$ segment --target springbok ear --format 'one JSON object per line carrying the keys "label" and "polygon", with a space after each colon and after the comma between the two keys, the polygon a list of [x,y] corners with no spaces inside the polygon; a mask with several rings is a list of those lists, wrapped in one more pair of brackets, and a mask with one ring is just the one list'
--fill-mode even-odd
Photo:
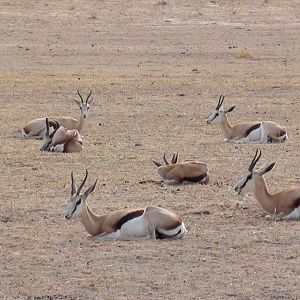
{"label": "springbok ear", "polygon": [[235,109],[236,106],[232,106],[232,107],[224,111],[225,114],[231,112]]}
{"label": "springbok ear", "polygon": [[87,198],[89,194],[93,192],[97,183],[98,179],[99,178],[97,178],[94,184],[84,192],[85,199],[86,198]]}
{"label": "springbok ear", "polygon": [[92,98],[86,102],[89,104],[90,104],[94,101],[94,97]]}
{"label": "springbok ear", "polygon": [[269,172],[275,167],[276,163],[277,162],[275,162],[271,163],[271,164],[261,168],[258,172],[261,176],[268,172]]}
{"label": "springbok ear", "polygon": [[152,161],[157,167],[161,167],[163,165],[161,164],[160,163],[153,160]]}
{"label": "springbok ear", "polygon": [[72,101],[75,102],[80,108],[81,106],[81,105],[79,101],[75,100]]}

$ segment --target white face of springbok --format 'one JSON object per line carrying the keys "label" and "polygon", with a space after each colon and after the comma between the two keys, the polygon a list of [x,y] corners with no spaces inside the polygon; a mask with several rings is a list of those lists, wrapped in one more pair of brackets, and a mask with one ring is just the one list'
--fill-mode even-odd
{"label": "white face of springbok", "polygon": [[217,104],[211,115],[207,120],[207,124],[218,124],[222,123],[225,119],[225,115],[230,112],[231,112],[235,109],[235,105],[230,108],[226,110],[224,110],[221,108],[225,97],[221,95]]}
{"label": "white face of springbok", "polygon": [[81,102],[77,101],[78,100],[73,100],[79,107],[80,108],[80,112],[83,118],[86,118],[89,112],[90,106],[90,105],[94,99],[94,98],[89,99],[92,93],[92,91],[91,90],[87,97],[85,101],[84,102],[83,98],[78,90],[77,92],[81,100]]}
{"label": "white face of springbok", "polygon": [[[40,151],[48,151],[50,147],[52,140],[53,137],[60,126],[57,121],[49,121],[47,117],[46,119],[46,132],[42,142],[42,144],[40,147]],[[50,126],[51,126],[54,128],[53,132],[49,134],[50,130]]]}
{"label": "white face of springbok", "polygon": [[71,174],[71,196],[68,205],[65,210],[64,215],[65,219],[70,219],[81,215],[86,206],[86,200],[90,193],[92,193],[97,183],[97,179],[94,184],[83,193],[82,194],[80,193],[87,179],[88,175],[88,171],[86,169],[86,174],[84,179],[78,189],[76,189],[75,180],[74,182],[73,171]]}
{"label": "white face of springbok", "polygon": [[248,193],[254,193],[255,191],[255,185],[256,181],[260,178],[266,173],[272,170],[276,164],[275,162],[272,163],[255,171],[254,168],[261,156],[261,150],[257,149],[254,157],[246,173],[241,179],[235,186],[234,188],[238,195],[244,195]]}

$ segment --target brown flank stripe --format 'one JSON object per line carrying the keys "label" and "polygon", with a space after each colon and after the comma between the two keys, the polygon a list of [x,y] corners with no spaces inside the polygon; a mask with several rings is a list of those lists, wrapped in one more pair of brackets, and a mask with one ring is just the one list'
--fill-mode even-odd
{"label": "brown flank stripe", "polygon": [[125,215],[113,226],[114,230],[117,230],[121,228],[123,224],[129,221],[142,215],[143,215],[144,211],[142,208],[141,210],[137,210],[129,213]]}
{"label": "brown flank stripe", "polygon": [[255,124],[248,129],[245,134],[245,138],[246,137],[253,131],[261,126],[261,123],[256,123],[258,124]]}
{"label": "brown flank stripe", "polygon": [[203,175],[192,177],[190,177],[184,178],[184,181],[192,182],[197,183],[195,182],[199,182],[204,179],[207,175],[206,173]]}

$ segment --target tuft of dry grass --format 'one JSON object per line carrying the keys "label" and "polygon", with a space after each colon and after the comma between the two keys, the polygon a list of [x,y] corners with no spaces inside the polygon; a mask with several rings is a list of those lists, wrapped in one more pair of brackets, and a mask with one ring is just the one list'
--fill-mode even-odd
{"label": "tuft of dry grass", "polygon": [[245,49],[240,50],[239,52],[234,55],[235,58],[242,59],[252,59],[253,57],[250,52],[250,51],[245,48]]}

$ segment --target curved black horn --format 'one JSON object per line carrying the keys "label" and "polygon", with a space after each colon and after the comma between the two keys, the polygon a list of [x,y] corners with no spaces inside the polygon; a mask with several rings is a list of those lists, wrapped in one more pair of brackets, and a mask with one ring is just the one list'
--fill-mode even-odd
{"label": "curved black horn", "polygon": [[73,172],[71,172],[71,196],[75,194],[76,194],[76,190],[73,174]]}
{"label": "curved black horn", "polygon": [[164,153],[163,158],[164,161],[166,165],[169,165],[169,163],[166,158],[166,153]]}
{"label": "curved black horn", "polygon": [[80,185],[76,193],[78,196],[80,193],[80,192],[86,181],[88,176],[88,171],[86,168],[86,174],[84,179]]}
{"label": "curved black horn", "polygon": [[178,159],[178,153],[173,153],[172,160],[172,164],[176,164]]}
{"label": "curved black horn", "polygon": [[260,158],[262,153],[260,149],[256,149],[256,152],[254,157],[249,167],[249,171],[252,172],[252,171]]}
{"label": "curved black horn", "polygon": [[89,94],[86,99],[86,103],[88,103],[88,100],[92,93],[92,91],[90,91]]}
{"label": "curved black horn", "polygon": [[48,136],[51,138],[52,138],[60,126],[58,122],[56,121],[54,121],[55,126],[54,124],[54,131]]}
{"label": "curved black horn", "polygon": [[46,131],[45,136],[48,137],[49,135],[49,122],[47,117],[46,120]]}
{"label": "curved black horn", "polygon": [[81,95],[79,91],[79,90],[78,88],[77,92],[79,96],[81,99],[82,105],[84,102],[83,97]]}
{"label": "curved black horn", "polygon": [[216,111],[217,110],[222,106],[225,96],[221,95],[220,96],[218,103],[216,107]]}

